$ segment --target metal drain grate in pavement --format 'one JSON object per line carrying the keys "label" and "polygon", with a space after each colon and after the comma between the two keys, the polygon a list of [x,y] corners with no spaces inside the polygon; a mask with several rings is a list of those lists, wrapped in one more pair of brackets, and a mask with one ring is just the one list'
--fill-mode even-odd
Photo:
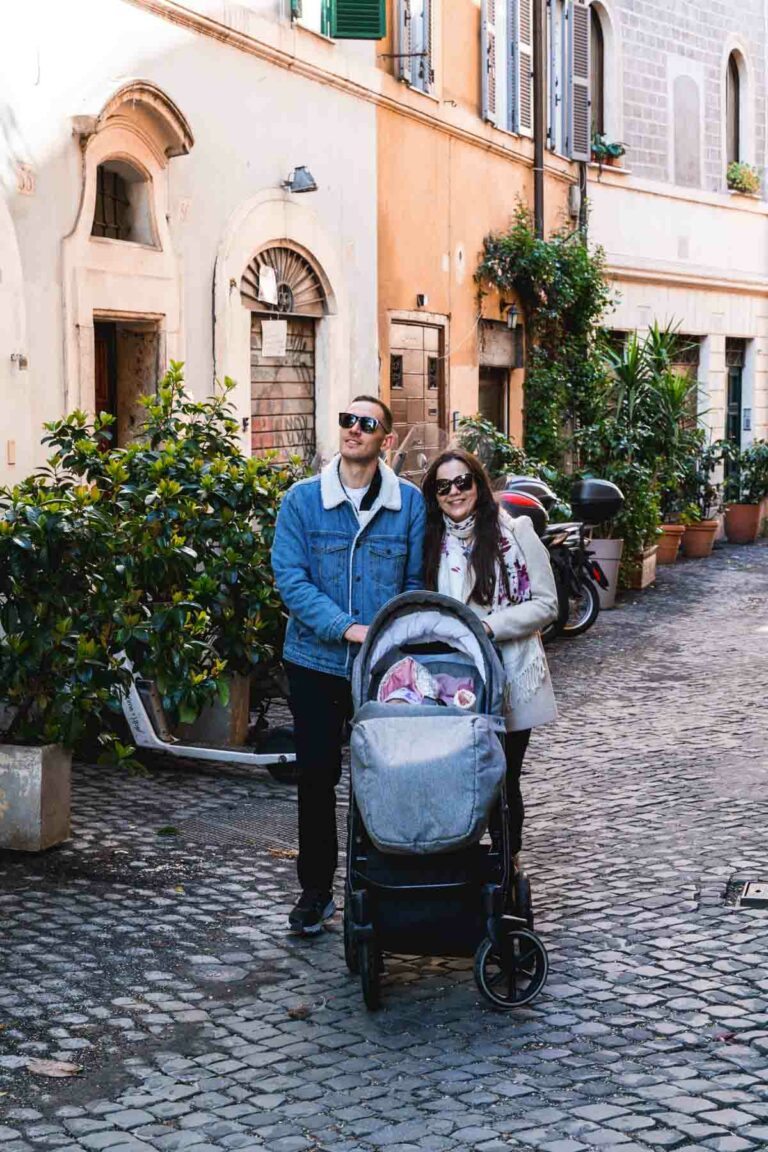
{"label": "metal drain grate in pavement", "polygon": [[[225,810],[215,809],[206,815],[178,821],[176,825],[180,834],[190,840],[216,847],[250,846],[257,848],[269,848],[276,847],[289,849],[297,847],[297,807],[294,801],[277,802],[272,800],[269,805],[239,806]],[[344,843],[345,837],[346,811],[340,804],[337,819],[340,845]]]}

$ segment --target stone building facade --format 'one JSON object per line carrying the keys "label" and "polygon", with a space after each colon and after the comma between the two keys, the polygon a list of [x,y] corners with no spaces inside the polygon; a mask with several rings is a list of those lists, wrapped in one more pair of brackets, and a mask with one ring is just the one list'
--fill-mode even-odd
{"label": "stone building facade", "polygon": [[[653,320],[676,323],[690,341],[701,390],[700,409],[715,438],[726,435],[743,443],[768,434],[768,205],[766,201],[766,69],[768,4],[763,0],[741,0],[733,4],[696,4],[681,0],[592,0],[594,75],[602,73],[603,126],[608,137],[627,145],[622,167],[589,166],[590,237],[603,245],[620,298],[610,324],[621,331],[646,328]],[[763,190],[754,196],[729,190],[726,177],[728,166],[733,160],[755,166]],[[593,111],[599,102],[593,86]]]}
{"label": "stone building facade", "polygon": [[[364,42],[333,43],[320,32],[310,0],[303,20],[295,18],[287,0],[179,4],[157,0],[32,0],[4,8],[0,21],[0,405],[0,482],[14,482],[42,461],[41,424],[75,408],[114,410],[119,444],[138,426],[137,395],[152,388],[168,359],[183,360],[192,393],[202,396],[227,374],[237,382],[235,397],[245,447],[259,452],[270,446],[312,455],[316,446],[335,442],[335,414],[354,392],[376,386],[376,199],[375,109],[358,95],[375,75],[375,46]],[[304,194],[284,186],[296,169],[307,168],[317,188]],[[284,350],[263,344],[273,322],[285,321]]]}

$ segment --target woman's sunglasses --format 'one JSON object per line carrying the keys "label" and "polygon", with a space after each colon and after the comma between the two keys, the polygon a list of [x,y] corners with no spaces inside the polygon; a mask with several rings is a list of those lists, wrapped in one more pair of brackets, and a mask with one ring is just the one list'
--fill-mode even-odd
{"label": "woman's sunglasses", "polygon": [[371,416],[359,415],[348,412],[341,412],[339,415],[339,425],[342,429],[349,430],[359,423],[360,428],[363,433],[372,434],[381,424],[380,420]]}
{"label": "woman's sunglasses", "polygon": [[436,482],[436,492],[438,496],[447,496],[455,485],[457,492],[467,492],[474,486],[474,478],[472,474],[468,472],[449,479],[448,478],[438,479]]}

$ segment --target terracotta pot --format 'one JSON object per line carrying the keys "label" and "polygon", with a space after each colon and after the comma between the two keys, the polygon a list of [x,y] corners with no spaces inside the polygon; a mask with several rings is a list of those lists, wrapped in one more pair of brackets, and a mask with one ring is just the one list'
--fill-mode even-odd
{"label": "terracotta pot", "polygon": [[625,568],[625,576],[628,589],[642,590],[655,581],[656,575],[658,545],[652,545],[628,559]]}
{"label": "terracotta pot", "polygon": [[608,581],[608,589],[597,587],[601,610],[614,608],[617,591],[620,561],[623,549],[623,539],[592,539],[590,549],[599,563]]}
{"label": "terracotta pot", "polygon": [[685,526],[678,524],[665,524],[661,526],[662,535],[659,539],[657,557],[657,564],[672,564],[676,562],[682,537],[685,531]]}
{"label": "terracotta pot", "polygon": [[750,544],[755,541],[759,532],[761,520],[761,504],[735,504],[727,507],[725,517],[725,530],[728,541],[733,544]]}
{"label": "terracotta pot", "polygon": [[682,541],[683,554],[687,558],[703,558],[711,555],[715,536],[720,522],[717,518],[712,520],[703,520],[686,526]]}

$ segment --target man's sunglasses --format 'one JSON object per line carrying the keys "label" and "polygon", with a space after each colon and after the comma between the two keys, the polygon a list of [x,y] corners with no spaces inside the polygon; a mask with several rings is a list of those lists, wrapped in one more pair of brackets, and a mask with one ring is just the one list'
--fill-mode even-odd
{"label": "man's sunglasses", "polygon": [[438,479],[436,482],[436,493],[440,496],[447,496],[455,485],[457,492],[467,492],[474,486],[474,478],[472,474],[468,472],[449,479],[448,478]]}
{"label": "man's sunglasses", "polygon": [[349,412],[341,412],[339,415],[339,426],[343,429],[348,430],[359,424],[361,432],[368,434],[372,434],[378,427],[383,426],[380,420],[371,416],[360,415]]}

